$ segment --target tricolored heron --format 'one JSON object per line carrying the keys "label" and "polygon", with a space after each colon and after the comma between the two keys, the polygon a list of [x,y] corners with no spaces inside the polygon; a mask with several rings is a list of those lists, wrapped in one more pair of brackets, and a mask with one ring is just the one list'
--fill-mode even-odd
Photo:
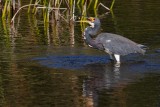
{"label": "tricolored heron", "polygon": [[[88,22],[90,26],[87,27],[84,32],[84,40],[90,47],[95,48],[99,50],[102,50],[109,54],[111,59],[113,59],[113,55],[115,59],[117,64],[120,64],[120,56],[121,56],[133,53],[137,53],[144,54],[145,52],[145,50],[144,50],[140,47],[144,45],[142,45],[138,44],[130,40],[129,39],[119,35],[110,33],[101,33],[97,35],[97,34],[100,29],[101,24],[99,18],[89,17],[86,22]],[[96,34],[97,36],[94,39],[94,37]]]}

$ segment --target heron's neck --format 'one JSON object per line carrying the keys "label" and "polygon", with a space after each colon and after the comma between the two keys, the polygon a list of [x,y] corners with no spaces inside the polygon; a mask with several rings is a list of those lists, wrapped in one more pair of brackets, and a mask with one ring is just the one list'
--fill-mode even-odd
{"label": "heron's neck", "polygon": [[91,40],[92,38],[92,33],[90,32],[92,32],[90,27],[87,27],[84,32],[84,39],[87,40]]}
{"label": "heron's neck", "polygon": [[87,44],[92,45],[92,43],[95,41],[93,40],[95,39],[91,38],[97,34],[93,34],[92,29],[93,28],[87,27],[84,32],[84,39]]}
{"label": "heron's neck", "polygon": [[[94,36],[97,34],[98,30],[96,33],[92,31],[92,28],[91,30],[88,26],[85,30],[84,35],[84,40],[86,43],[87,44],[91,47],[101,50],[105,50],[104,49],[103,45],[98,43],[93,37]],[[95,31],[95,30],[94,29],[94,31]],[[95,34],[95,35],[94,35],[94,34]]]}
{"label": "heron's neck", "polygon": [[89,39],[91,39],[96,36],[100,28],[100,25],[97,26],[96,24],[94,28],[90,27],[87,27],[84,32],[84,36]]}

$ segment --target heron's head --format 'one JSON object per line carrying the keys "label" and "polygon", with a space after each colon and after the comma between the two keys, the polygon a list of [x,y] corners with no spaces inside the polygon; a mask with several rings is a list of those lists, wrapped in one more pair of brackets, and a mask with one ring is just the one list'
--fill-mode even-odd
{"label": "heron's head", "polygon": [[85,29],[85,33],[88,34],[93,35],[97,35],[98,31],[100,30],[101,24],[99,19],[94,17],[88,17],[87,20],[75,21],[78,22],[84,22],[89,24],[91,26],[89,26]]}
{"label": "heron's head", "polygon": [[90,26],[87,28],[88,33],[91,35],[97,35],[97,34],[100,29],[101,24],[99,19],[94,17],[90,17],[88,18],[87,19],[87,20]]}
{"label": "heron's head", "polygon": [[88,22],[90,25],[90,27],[95,28],[96,27],[100,27],[101,24],[99,19],[94,17],[90,17],[86,19],[90,22]]}

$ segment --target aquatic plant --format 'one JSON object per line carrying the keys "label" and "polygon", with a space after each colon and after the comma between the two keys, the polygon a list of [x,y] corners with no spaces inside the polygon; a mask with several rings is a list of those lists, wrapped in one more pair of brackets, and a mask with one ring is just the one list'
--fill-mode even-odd
{"label": "aquatic plant", "polygon": [[9,16],[13,15],[17,8],[18,10],[19,6],[20,8],[21,2],[20,0],[15,1],[17,0],[4,0],[6,1],[2,1],[1,4],[1,8],[3,9],[2,14],[2,19],[6,18],[7,17],[11,17]]}
{"label": "aquatic plant", "polygon": [[[62,28],[69,29],[70,35],[70,43],[73,44],[74,44],[74,23],[79,17],[81,21],[82,20],[86,20],[85,19],[88,15],[88,11],[93,10],[92,16],[99,17],[98,12],[97,14],[99,6],[102,6],[108,12],[110,12],[113,7],[115,0],[113,0],[111,5],[110,8],[109,8],[102,3],[97,0],[30,0],[30,3],[26,5],[20,6],[22,7],[18,6],[18,7],[12,18],[13,19],[8,19],[11,21],[12,27],[11,25],[12,31],[16,31],[14,27],[14,22],[16,17],[20,11],[24,8],[28,8],[28,14],[30,17],[37,16],[42,18],[43,20],[44,28],[44,32],[48,39],[48,43],[54,39],[55,44],[59,43],[60,41],[59,37],[57,36],[61,34],[60,26],[62,25],[66,25]],[[3,19],[8,16],[11,17],[11,12],[12,8],[15,9],[15,4],[20,2],[20,0],[6,0],[5,4],[4,2],[3,13]],[[80,23],[82,32],[86,25],[85,23],[84,23]],[[50,34],[50,30],[54,31],[54,33],[52,34]],[[36,19],[38,17],[34,17],[36,21]],[[54,37],[51,37],[51,35],[54,35]],[[6,21],[4,19],[4,24]],[[38,32],[37,35],[39,34]]]}
{"label": "aquatic plant", "polygon": [[[41,14],[43,14],[44,22],[49,22],[49,19],[50,13],[54,11],[56,13],[61,17],[67,22],[66,18],[64,18],[65,13],[68,13],[66,17],[68,17],[69,16],[74,22],[75,18],[76,1],[77,0],[48,0],[50,1],[45,0],[41,1],[43,0],[34,0],[36,1],[30,0],[30,4],[26,5],[21,7],[18,11],[23,8],[26,7],[28,7],[28,12],[32,12],[32,13],[36,14],[39,9],[42,9],[43,13]],[[96,0],[90,0],[92,1],[84,0],[78,0],[77,2],[77,6],[80,12],[81,16],[85,16],[87,12],[86,12],[91,6],[91,4],[94,5],[93,7],[96,15],[96,10],[100,5],[104,7],[106,9],[110,11],[110,9],[111,11],[115,2],[115,0],[113,0],[110,8],[107,7],[103,4],[98,2],[100,1]],[[11,22],[15,19],[14,18],[18,12],[17,12],[13,18],[13,20]],[[32,10],[31,7],[31,6],[33,6]],[[63,10],[62,12],[60,11]]]}

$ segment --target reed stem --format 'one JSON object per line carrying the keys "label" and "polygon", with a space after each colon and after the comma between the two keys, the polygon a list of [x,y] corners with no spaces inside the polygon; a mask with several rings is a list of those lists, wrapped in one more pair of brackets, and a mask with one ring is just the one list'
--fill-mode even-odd
{"label": "reed stem", "polygon": [[4,19],[5,18],[7,14],[7,10],[8,4],[9,1],[7,0],[5,3],[3,10],[2,19]]}
{"label": "reed stem", "polygon": [[112,10],[115,2],[115,0],[113,0],[111,6],[110,5],[110,10]]}
{"label": "reed stem", "polygon": [[94,9],[96,9],[97,8],[98,0],[95,0]]}

